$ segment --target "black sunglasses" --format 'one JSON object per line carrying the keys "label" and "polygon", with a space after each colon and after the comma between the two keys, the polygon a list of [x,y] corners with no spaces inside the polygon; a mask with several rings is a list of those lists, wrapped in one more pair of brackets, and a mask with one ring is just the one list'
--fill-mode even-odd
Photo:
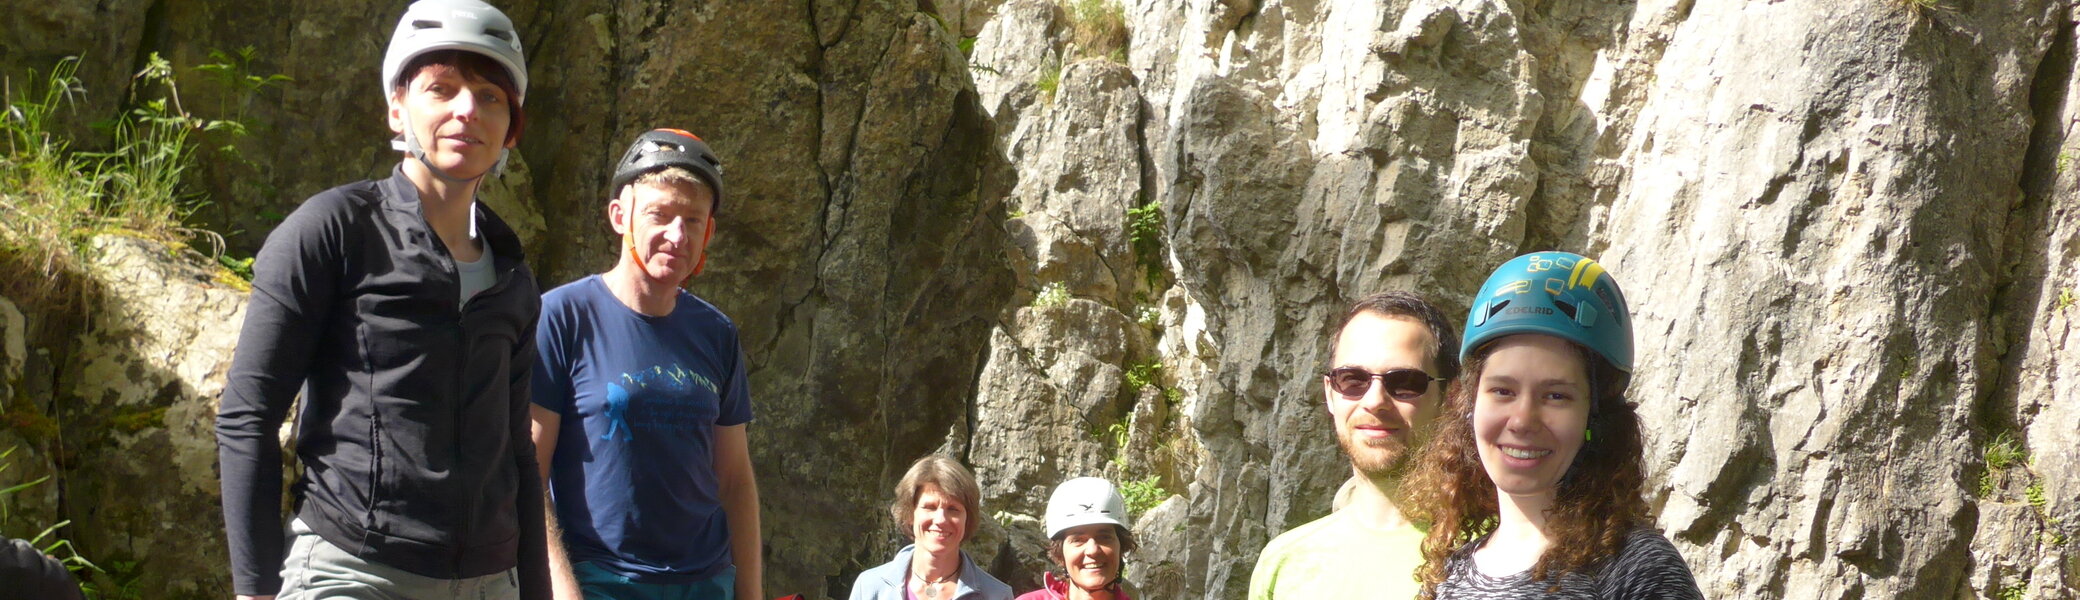
{"label": "black sunglasses", "polygon": [[1381,373],[1374,373],[1358,367],[1338,367],[1322,374],[1333,390],[1347,399],[1357,399],[1368,393],[1375,379],[1379,380],[1384,388],[1385,395],[1393,399],[1403,401],[1413,401],[1426,394],[1431,382],[1443,382],[1444,378],[1435,377],[1419,369],[1394,369]]}

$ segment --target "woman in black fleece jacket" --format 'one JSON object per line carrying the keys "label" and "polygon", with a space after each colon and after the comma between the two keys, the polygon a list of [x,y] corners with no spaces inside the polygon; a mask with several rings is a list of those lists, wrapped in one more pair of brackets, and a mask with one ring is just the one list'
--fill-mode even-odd
{"label": "woman in black fleece jacket", "polygon": [[[253,289],[217,421],[224,506],[235,592],[242,598],[422,596],[548,597],[542,490],[530,438],[528,387],[540,293],[513,231],[489,209],[473,201],[481,179],[500,165],[520,134],[527,73],[513,26],[503,14],[477,0],[422,0],[406,10],[386,55],[383,75],[396,147],[408,155],[387,179],[352,183],[309,198],[271,234],[256,258]],[[295,451],[305,470],[294,489],[298,505],[287,556],[280,504],[282,461],[276,434],[299,392],[302,398]]]}

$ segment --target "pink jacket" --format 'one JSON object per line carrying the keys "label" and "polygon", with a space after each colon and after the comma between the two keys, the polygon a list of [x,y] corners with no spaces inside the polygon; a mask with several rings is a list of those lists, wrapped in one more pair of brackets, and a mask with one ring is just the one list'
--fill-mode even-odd
{"label": "pink jacket", "polygon": [[[1053,572],[1047,572],[1044,577],[1044,587],[1019,596],[1014,600],[1067,600],[1069,582],[1058,579]],[[1133,600],[1116,579],[1110,589],[1115,593],[1117,600]]]}

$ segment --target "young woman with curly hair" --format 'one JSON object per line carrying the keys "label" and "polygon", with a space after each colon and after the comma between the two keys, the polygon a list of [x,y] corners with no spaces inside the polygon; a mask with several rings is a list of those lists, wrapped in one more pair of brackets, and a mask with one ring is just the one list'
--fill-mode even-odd
{"label": "young woman with curly hair", "polygon": [[1431,524],[1423,544],[1424,565],[1418,571],[1426,599],[1500,598],[1690,599],[1702,597],[1688,567],[1669,541],[1653,527],[1642,493],[1645,481],[1641,421],[1625,394],[1632,365],[1631,320],[1617,284],[1596,261],[1570,253],[1544,252],[1517,257],[1496,269],[1475,299],[1460,352],[1464,377],[1452,390],[1436,423],[1433,438],[1407,484],[1416,518]]}

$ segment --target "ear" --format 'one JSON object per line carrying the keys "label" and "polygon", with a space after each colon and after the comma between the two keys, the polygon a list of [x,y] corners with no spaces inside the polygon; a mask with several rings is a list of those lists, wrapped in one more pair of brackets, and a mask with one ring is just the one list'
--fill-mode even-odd
{"label": "ear", "polygon": [[405,130],[405,121],[404,108],[402,102],[402,94],[394,92],[388,98],[386,102],[387,107],[386,114],[388,125],[393,134],[402,134]]}
{"label": "ear", "polygon": [[622,197],[617,195],[611,198],[606,208],[610,227],[616,235],[626,235],[628,231],[628,221],[629,213]]}

